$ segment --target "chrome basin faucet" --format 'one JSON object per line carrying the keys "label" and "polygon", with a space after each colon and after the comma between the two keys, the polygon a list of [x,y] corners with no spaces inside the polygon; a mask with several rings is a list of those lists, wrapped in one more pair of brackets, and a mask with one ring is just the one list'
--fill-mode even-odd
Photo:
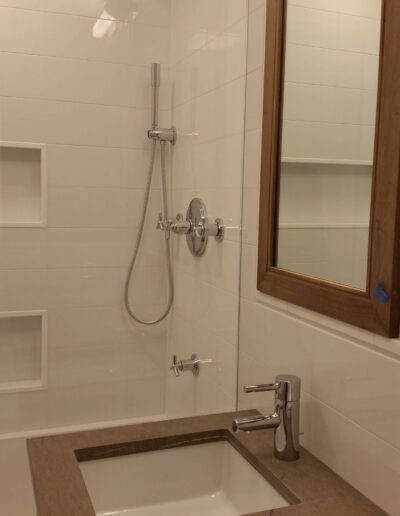
{"label": "chrome basin faucet", "polygon": [[232,424],[233,431],[251,431],[274,428],[274,455],[279,459],[286,461],[293,461],[299,459],[299,415],[300,389],[301,381],[298,376],[282,374],[277,376],[274,384],[266,384],[247,386],[244,387],[244,393],[275,391],[275,409],[273,414],[268,416],[263,415],[259,415],[235,419]]}

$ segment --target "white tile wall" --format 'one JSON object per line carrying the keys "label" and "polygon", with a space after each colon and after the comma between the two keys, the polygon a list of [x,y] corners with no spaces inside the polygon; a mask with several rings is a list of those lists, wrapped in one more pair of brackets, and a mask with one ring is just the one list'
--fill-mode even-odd
{"label": "white tile wall", "polygon": [[380,0],[370,1],[363,12],[358,5],[351,10],[340,2],[303,2],[298,0],[288,3],[287,16],[287,39],[283,135],[283,153],[286,158],[319,158],[335,160],[349,160],[372,161],[377,89],[377,67],[380,44]]}
{"label": "white tile wall", "polygon": [[43,343],[47,336],[43,334],[43,330],[47,331],[42,324],[42,314],[36,315],[24,313],[20,313],[18,318],[13,314],[0,315],[0,392],[10,390],[10,388],[19,386],[21,388],[37,383],[41,383],[42,377],[42,356],[46,351]]}
{"label": "white tile wall", "polygon": [[24,227],[45,225],[47,209],[46,194],[47,189],[46,174],[46,150],[44,145],[33,146],[33,144],[4,142],[0,142],[0,226],[7,227],[17,226]]}
{"label": "white tile wall", "polygon": [[[366,4],[364,12],[358,7],[351,11],[340,2],[305,2],[297,1],[287,3],[287,42],[282,137],[282,154],[285,161],[281,169],[280,190],[279,223],[281,227],[278,257],[278,265],[291,270],[365,289],[366,267],[368,252],[367,242],[359,237],[361,224],[367,232],[370,215],[372,168],[374,146],[380,33],[379,0]],[[314,256],[303,262],[300,256],[307,245]],[[286,245],[294,235],[293,225],[297,227],[296,246]],[[327,246],[327,242],[335,242],[335,245]],[[317,223],[320,228],[309,228]],[[341,232],[340,225],[346,226]],[[353,228],[353,237],[349,228]]]}
{"label": "white tile wall", "polygon": [[[0,140],[46,143],[48,152],[48,229],[1,229],[0,288],[0,311],[48,309],[49,339],[48,390],[37,392],[0,395],[0,433],[164,413],[166,324],[151,328],[138,327],[129,320],[122,306],[123,283],[137,228],[147,170],[148,152],[146,133],[149,121],[149,65],[153,60],[163,64],[162,116],[169,124],[169,0],[140,0],[133,3],[120,0],[118,13],[110,12],[117,20],[104,38],[93,38],[93,29],[99,17],[104,17],[105,1],[98,1],[5,0],[0,2],[0,66],[3,72],[0,84]],[[148,317],[161,312],[166,293],[162,239],[149,221],[131,293],[137,311]],[[150,214],[154,221],[160,199],[159,180],[153,184]]]}
{"label": "white tile wall", "polygon": [[[257,231],[252,226],[257,225],[259,188],[257,181],[260,159],[259,128],[254,127],[254,118],[252,114],[246,130],[244,208],[244,243],[242,247],[240,341],[239,400],[240,408],[253,407],[269,411],[273,405],[271,395],[242,395],[240,386],[247,383],[271,381],[277,373],[290,372],[302,376],[302,444],[391,515],[396,516],[400,513],[400,499],[397,487],[400,481],[399,407],[400,355],[400,341],[386,339],[266,296],[256,291]],[[263,47],[265,26],[261,31],[259,20],[265,18],[265,2],[253,2],[257,13],[250,16],[249,49]],[[261,111],[262,67],[260,62],[259,80],[255,81],[255,70],[250,73],[252,97],[247,99],[252,105],[258,97],[258,108],[251,106],[252,112]],[[346,13],[357,14],[368,2],[339,2]],[[327,1],[296,0],[296,4],[329,10],[333,2]],[[371,1],[371,17],[377,17]]]}
{"label": "white tile wall", "polygon": [[0,484],[0,496],[2,503],[2,511],[9,516],[36,516],[37,514],[31,477],[28,458],[26,448],[26,441],[23,439],[7,439],[0,442],[0,464],[2,481]]}
{"label": "white tile wall", "polygon": [[359,166],[313,163],[283,163],[281,168],[278,249],[278,265],[282,268],[363,289],[366,287],[366,273],[368,257],[368,241],[371,195],[372,166]]}
{"label": "white tile wall", "polygon": [[99,18],[108,18],[104,13],[105,10],[115,17],[117,20],[145,24],[149,24],[162,27],[168,27],[169,23],[169,18],[170,6],[168,1],[150,0],[135,0],[135,3],[130,0],[118,0],[119,8],[117,11],[115,2],[106,2],[103,0],[91,0],[83,2],[80,0],[58,0],[55,2],[52,0],[19,0],[1,0],[0,6],[13,7],[37,11],[77,15],[98,19]]}
{"label": "white tile wall", "polygon": [[204,364],[198,377],[186,374],[176,379],[171,373],[167,378],[166,406],[168,415],[196,414],[234,409],[236,400],[237,328],[238,324],[238,278],[240,267],[240,248],[241,198],[247,30],[247,6],[245,0],[225,0],[218,2],[189,0],[172,0],[171,19],[172,26],[171,43],[172,119],[178,130],[178,140],[173,150],[172,161],[172,211],[185,213],[191,199],[197,196],[204,199],[211,219],[223,217],[226,227],[226,237],[221,245],[210,239],[205,255],[199,259],[190,255],[184,238],[174,238],[174,258],[176,289],[175,304],[171,321],[167,359],[168,366],[174,353],[180,358],[189,358],[194,351],[203,359],[212,359],[212,364]]}

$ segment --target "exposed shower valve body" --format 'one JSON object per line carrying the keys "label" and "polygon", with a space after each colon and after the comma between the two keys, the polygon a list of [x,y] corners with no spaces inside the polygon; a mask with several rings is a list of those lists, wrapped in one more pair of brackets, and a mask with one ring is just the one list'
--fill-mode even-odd
{"label": "exposed shower valve body", "polygon": [[222,241],[224,237],[224,230],[223,221],[221,218],[217,218],[213,224],[207,221],[203,222],[203,221],[199,222],[196,226],[193,227],[193,232],[200,238],[207,236],[212,236],[218,241]]}
{"label": "exposed shower valve body", "polygon": [[189,234],[192,230],[193,229],[192,224],[190,220],[185,220],[182,214],[178,213],[176,216],[175,220],[172,222],[171,227],[171,231],[172,231],[176,234]]}
{"label": "exposed shower valve body", "polygon": [[176,234],[189,234],[192,230],[192,225],[190,221],[184,219],[182,214],[177,214],[174,219],[163,219],[162,214],[163,213],[159,213],[159,216],[156,228],[163,231],[172,232]]}
{"label": "exposed shower valve body", "polygon": [[198,198],[194,198],[190,203],[186,215],[186,221],[180,212],[174,219],[163,219],[161,212],[156,228],[160,230],[166,231],[168,236],[171,231],[176,234],[181,234],[186,235],[187,244],[192,255],[197,256],[202,256],[207,248],[208,237],[214,237],[217,242],[222,242],[224,238],[225,229],[222,218],[216,218],[214,222],[210,222],[208,218],[204,202]]}
{"label": "exposed shower valve body", "polygon": [[170,368],[174,373],[176,377],[179,377],[181,372],[191,371],[194,376],[198,376],[200,369],[200,364],[201,362],[196,354],[192,354],[191,358],[186,360],[177,360],[177,356],[173,354],[173,360],[172,364]]}

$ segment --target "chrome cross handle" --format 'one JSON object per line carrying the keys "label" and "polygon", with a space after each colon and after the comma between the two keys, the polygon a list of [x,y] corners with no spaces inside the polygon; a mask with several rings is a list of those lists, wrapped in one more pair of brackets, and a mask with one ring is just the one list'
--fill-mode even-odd
{"label": "chrome cross handle", "polygon": [[171,232],[171,231],[176,234],[189,234],[192,230],[192,223],[188,220],[184,220],[183,215],[178,213],[174,219],[163,219],[162,214],[163,213],[159,213],[158,223],[157,221],[156,229],[164,231]]}
{"label": "chrome cross handle", "polygon": [[178,213],[173,221],[171,221],[171,227],[170,225],[171,231],[172,231],[176,234],[187,234],[191,232],[192,230],[192,225],[190,220],[185,220],[182,214]]}
{"label": "chrome cross handle", "polygon": [[177,356],[173,354],[173,360],[172,364],[170,368],[174,373],[176,377],[179,377],[181,372],[191,371],[194,376],[198,375],[200,371],[200,362],[201,362],[198,358],[196,354],[192,354],[191,358],[187,360],[177,360]]}

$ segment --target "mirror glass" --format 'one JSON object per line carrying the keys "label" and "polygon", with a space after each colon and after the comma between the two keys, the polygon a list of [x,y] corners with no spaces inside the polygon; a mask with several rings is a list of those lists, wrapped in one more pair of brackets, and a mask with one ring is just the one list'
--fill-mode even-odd
{"label": "mirror glass", "polygon": [[286,0],[286,23],[281,140],[278,187],[275,267],[360,289],[366,291],[367,279],[371,191],[373,172],[381,26],[381,0]]}

